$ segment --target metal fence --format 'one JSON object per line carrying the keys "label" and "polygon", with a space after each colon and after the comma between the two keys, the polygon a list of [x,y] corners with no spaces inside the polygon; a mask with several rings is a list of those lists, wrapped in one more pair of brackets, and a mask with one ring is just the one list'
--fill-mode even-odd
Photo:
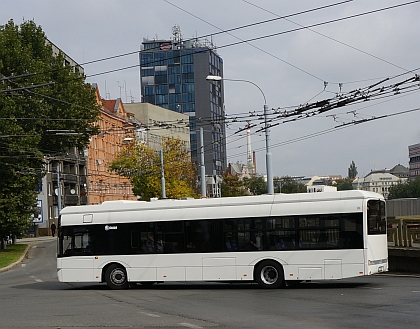
{"label": "metal fence", "polygon": [[387,232],[388,236],[388,242],[394,243],[394,246],[399,247],[418,247],[420,242],[420,216],[397,216],[390,218],[389,216],[387,220],[388,224]]}

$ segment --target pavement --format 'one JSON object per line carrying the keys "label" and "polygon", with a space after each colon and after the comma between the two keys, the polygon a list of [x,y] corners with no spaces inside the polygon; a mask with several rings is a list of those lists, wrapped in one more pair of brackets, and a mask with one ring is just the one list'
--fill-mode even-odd
{"label": "pavement", "polygon": [[16,240],[16,243],[27,244],[32,244],[42,242],[57,240],[57,236],[54,237],[50,236],[40,236],[36,237],[30,237],[19,239]]}
{"label": "pavement", "polygon": [[33,246],[44,242],[57,240],[57,237],[47,236],[41,236],[37,237],[31,237],[19,239],[15,240],[17,244],[25,244],[29,245],[27,247],[20,258],[15,262],[3,268],[0,268],[0,273],[5,272],[16,266],[22,262],[27,256],[29,252],[29,251]]}

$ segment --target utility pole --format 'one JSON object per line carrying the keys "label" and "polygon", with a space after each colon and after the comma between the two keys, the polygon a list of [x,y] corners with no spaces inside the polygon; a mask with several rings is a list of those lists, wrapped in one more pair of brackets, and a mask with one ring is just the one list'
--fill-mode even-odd
{"label": "utility pole", "polygon": [[249,83],[253,85],[258,88],[262,95],[264,99],[264,124],[266,147],[266,160],[267,182],[267,186],[268,194],[274,194],[273,180],[272,165],[272,161],[270,147],[270,127],[268,117],[268,108],[265,95],[261,88],[253,82],[248,80],[238,79],[225,79],[220,76],[208,75],[206,78],[207,81],[239,81]]}
{"label": "utility pole", "polygon": [[60,174],[60,167],[58,164],[57,169],[57,175],[58,187],[57,192],[58,200],[57,205],[58,203],[58,214],[59,214],[62,208],[62,202],[61,197],[62,199],[61,191]]}
{"label": "utility pole", "polygon": [[161,169],[161,176],[162,194],[162,199],[166,199],[166,192],[165,183],[164,168],[163,153],[163,149],[160,150]]}
{"label": "utility pole", "polygon": [[205,198],[206,196],[206,183],[205,174],[204,155],[204,148],[203,133],[203,129],[201,126],[200,131],[200,166],[201,186],[201,190],[202,198]]}

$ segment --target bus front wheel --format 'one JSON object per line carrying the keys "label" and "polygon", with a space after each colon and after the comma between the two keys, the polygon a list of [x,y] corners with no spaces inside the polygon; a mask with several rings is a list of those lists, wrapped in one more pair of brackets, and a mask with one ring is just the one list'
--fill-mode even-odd
{"label": "bus front wheel", "polygon": [[284,284],[284,274],[282,266],[277,262],[268,260],[262,262],[256,267],[254,275],[255,279],[260,286],[261,287],[267,289],[276,289],[282,287]]}
{"label": "bus front wheel", "polygon": [[111,264],[107,269],[105,273],[105,280],[108,286],[112,289],[126,289],[129,287],[129,283],[127,277],[127,273],[123,265],[117,264]]}

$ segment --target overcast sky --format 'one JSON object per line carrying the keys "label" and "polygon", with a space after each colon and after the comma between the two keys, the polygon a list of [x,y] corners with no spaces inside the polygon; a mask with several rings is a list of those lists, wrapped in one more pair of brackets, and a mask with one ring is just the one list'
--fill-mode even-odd
{"label": "overcast sky", "polygon": [[[24,20],[33,20],[42,27],[48,38],[79,64],[111,56],[138,51],[144,38],[171,39],[174,25],[180,26],[184,39],[213,34],[212,40],[224,62],[224,78],[252,81],[263,91],[269,109],[289,110],[298,105],[335,98],[338,94],[364,88],[386,78],[391,78],[380,85],[386,88],[413,77],[420,69],[420,2],[317,26],[307,30],[300,27],[323,23],[409,2],[408,0],[356,0],[337,5],[340,1],[324,0],[290,1],[272,0],[93,0],[25,0],[0,0],[0,26],[12,18],[18,25]],[[420,143],[420,111],[397,114],[420,107],[418,88],[409,89],[396,95],[389,93],[384,97],[346,106],[300,120],[279,124],[271,128],[271,147],[274,176],[347,175],[347,169],[354,160],[361,178],[374,169],[391,168],[399,163],[408,167],[408,145]],[[124,102],[140,101],[139,67],[106,74],[99,73],[139,65],[138,54],[127,56],[83,66],[89,82],[97,82],[102,96],[113,99],[121,97]],[[264,100],[260,91],[250,83],[225,81],[225,106],[228,117],[263,110]],[[228,162],[246,162],[246,136],[236,133],[245,123],[229,124],[227,132]],[[253,133],[252,148],[257,151],[257,172],[265,174],[265,137],[263,132]],[[221,31],[297,13],[301,14],[216,35]],[[340,124],[383,116],[387,117],[331,131]],[[257,40],[230,46],[230,44],[249,39]],[[330,7],[306,13],[301,12],[330,5]],[[252,123],[260,123],[255,117],[250,117]],[[413,87],[414,83],[401,85]],[[319,132],[329,132],[317,136]],[[278,35],[261,38],[273,34]]]}

